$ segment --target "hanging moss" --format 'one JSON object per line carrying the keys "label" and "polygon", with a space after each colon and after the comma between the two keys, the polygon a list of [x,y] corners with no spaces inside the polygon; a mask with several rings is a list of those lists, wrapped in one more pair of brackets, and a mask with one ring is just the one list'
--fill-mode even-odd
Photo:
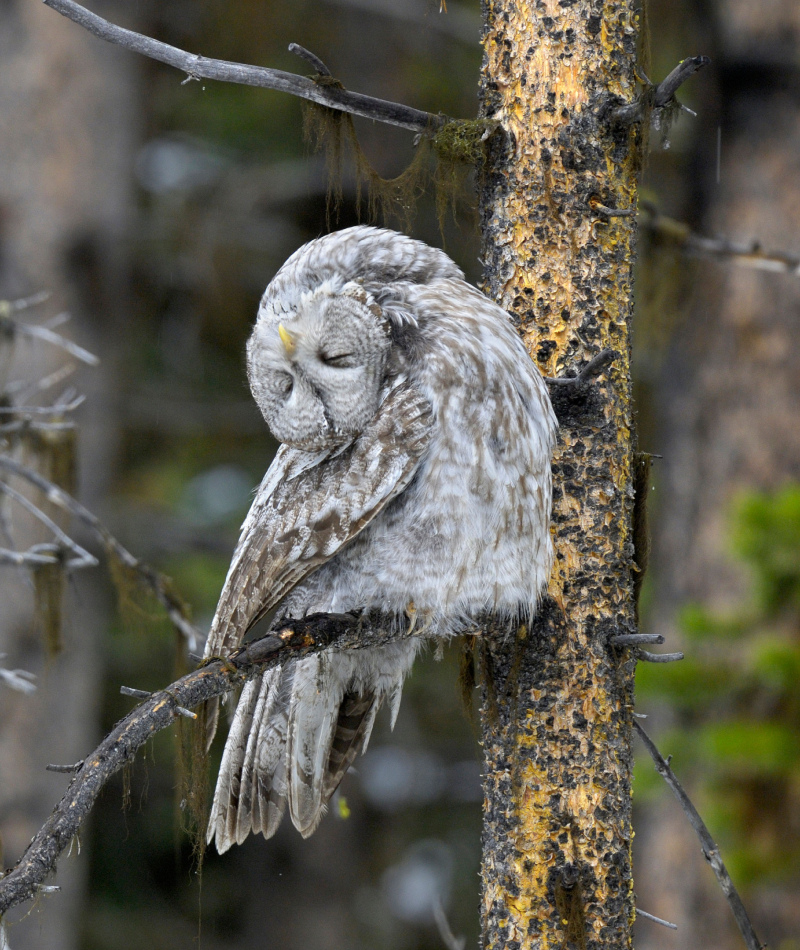
{"label": "hanging moss", "polygon": [[[328,229],[338,221],[343,198],[342,179],[345,155],[352,161],[356,182],[356,208],[360,219],[362,212],[362,195],[366,188],[366,217],[368,221],[397,219],[405,231],[410,229],[418,200],[432,180],[434,186],[437,215],[442,232],[448,209],[455,215],[457,198],[464,193],[465,179],[472,169],[482,170],[485,159],[485,140],[498,124],[479,120],[450,120],[433,132],[420,134],[412,162],[396,178],[384,179],[374,169],[360,146],[351,114],[304,101],[303,108],[303,138],[317,151],[325,151],[328,175],[326,202],[326,222]],[[331,84],[330,77],[318,77],[317,81],[327,80]]]}
{"label": "hanging moss", "polygon": [[58,486],[71,495],[75,494],[77,479],[77,430],[73,428],[54,430],[38,430],[28,429],[25,434],[24,443],[26,447],[35,457],[38,469],[42,476]]}
{"label": "hanging moss", "polygon": [[192,852],[196,865],[197,874],[201,876],[206,847],[206,833],[210,802],[210,790],[209,759],[206,740],[207,726],[207,707],[204,703],[196,709],[197,720],[178,719],[178,757],[177,761],[178,775],[178,813],[182,830],[187,834],[192,845]]}
{"label": "hanging moss", "polygon": [[65,573],[61,562],[38,565],[32,569],[36,615],[44,637],[48,655],[52,657],[59,653],[63,648],[63,600],[65,584]]}

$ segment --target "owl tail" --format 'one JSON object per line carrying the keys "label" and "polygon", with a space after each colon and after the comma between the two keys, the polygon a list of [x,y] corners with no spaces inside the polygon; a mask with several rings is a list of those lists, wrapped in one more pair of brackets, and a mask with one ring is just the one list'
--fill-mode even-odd
{"label": "owl tail", "polygon": [[269,838],[275,833],[288,803],[292,822],[305,838],[316,829],[332,796],[356,756],[366,750],[378,710],[388,699],[394,726],[403,682],[417,652],[417,641],[406,641],[381,647],[345,652],[328,651],[268,672],[246,684],[242,692],[223,754],[207,834],[222,854],[234,843],[241,844],[251,831]]}

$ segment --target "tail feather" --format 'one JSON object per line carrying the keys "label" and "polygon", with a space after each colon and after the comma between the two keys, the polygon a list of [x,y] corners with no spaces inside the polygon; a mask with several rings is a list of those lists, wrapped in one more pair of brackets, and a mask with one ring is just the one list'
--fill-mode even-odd
{"label": "tail feather", "polygon": [[216,837],[216,847],[220,854],[226,851],[237,840],[236,829],[243,769],[248,737],[251,731],[253,716],[259,700],[261,680],[253,680],[245,685],[239,700],[235,717],[226,742],[213,801],[207,834],[208,842]]}
{"label": "tail feather", "polygon": [[413,642],[347,653],[326,652],[276,668],[245,685],[225,747],[208,827],[208,841],[215,840],[220,854],[236,843],[242,843],[251,831],[271,838],[277,829],[288,804],[293,825],[306,837],[316,829],[328,803],[356,756],[366,750],[379,707],[388,699],[394,725],[403,681],[418,647]]}
{"label": "tail feather", "polygon": [[372,732],[377,713],[382,702],[373,693],[365,695],[349,693],[343,697],[325,772],[322,796],[324,801],[330,800],[356,756],[365,752]]}

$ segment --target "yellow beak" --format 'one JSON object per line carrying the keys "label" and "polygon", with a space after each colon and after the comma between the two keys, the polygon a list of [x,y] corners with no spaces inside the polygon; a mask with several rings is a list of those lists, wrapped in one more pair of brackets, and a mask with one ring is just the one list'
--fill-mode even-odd
{"label": "yellow beak", "polygon": [[279,335],[288,355],[290,356],[294,353],[296,346],[294,339],[282,324],[278,324],[278,329]]}

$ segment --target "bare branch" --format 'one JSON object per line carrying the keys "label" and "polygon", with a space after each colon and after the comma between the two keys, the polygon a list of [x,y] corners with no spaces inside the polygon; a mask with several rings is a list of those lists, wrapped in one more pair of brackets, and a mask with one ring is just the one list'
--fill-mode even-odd
{"label": "bare branch", "polygon": [[466,938],[462,936],[457,938],[453,933],[443,907],[441,901],[437,900],[433,907],[434,919],[442,941],[447,950],[464,950],[466,943]]}
{"label": "bare branch", "polygon": [[678,926],[675,924],[644,911],[637,907],[636,912],[637,915],[657,923],[669,929],[678,930]]}
{"label": "bare branch", "polygon": [[333,74],[317,55],[295,43],[291,43],[288,47],[289,51],[299,56],[311,64],[318,75],[329,77]]}
{"label": "bare branch", "polygon": [[544,381],[551,387],[558,387],[579,388],[587,385],[604,372],[618,354],[612,349],[604,349],[584,366],[575,376],[547,377]]}
{"label": "bare branch", "polygon": [[611,636],[608,642],[615,646],[622,646],[647,643],[659,645],[664,643],[665,639],[663,635],[655,634],[622,634]]}
{"label": "bare branch", "polygon": [[33,897],[48,875],[54,871],[58,859],[82,825],[102,789],[113,775],[134,758],[138,749],[155,734],[173,723],[178,706],[189,709],[240,686],[263,671],[290,658],[318,652],[336,643],[338,649],[355,649],[378,645],[401,638],[405,634],[391,633],[381,626],[379,617],[358,618],[354,615],[315,614],[298,621],[280,621],[267,636],[247,645],[229,657],[212,661],[173,683],[166,689],[154,693],[118,724],[83,762],[61,800],[13,869],[0,879],[0,917],[10,908]]}
{"label": "bare branch", "polygon": [[685,659],[684,654],[680,652],[658,654],[640,649],[637,652],[637,658],[642,661],[657,663],[666,663],[679,661]]}
{"label": "bare branch", "polygon": [[604,349],[592,359],[574,375],[544,379],[548,387],[552,406],[560,424],[566,428],[589,420],[603,413],[603,402],[595,387],[591,385],[610,365],[618,354],[612,349]]}
{"label": "bare branch", "polygon": [[662,82],[655,86],[650,85],[645,91],[644,95],[639,96],[633,101],[613,109],[608,117],[613,124],[629,125],[641,120],[651,109],[657,113],[672,103],[679,87],[698,71],[711,63],[710,57],[700,55],[685,59],[674,68]]}
{"label": "bare branch", "polygon": [[12,327],[14,331],[30,337],[48,342],[62,349],[80,361],[93,366],[99,365],[100,361],[98,357],[64,337],[45,326],[37,325],[31,325],[16,321],[11,321],[6,318],[6,322]]}
{"label": "bare branch", "polygon": [[92,13],[72,0],[44,0],[45,4],[100,38],[179,69],[191,77],[238,83],[285,92],[330,108],[419,132],[433,132],[447,121],[447,117],[435,115],[403,105],[348,91],[333,85],[318,83],[311,79],[279,70],[206,58],[180,49],[115,25]]}
{"label": "bare branch", "polygon": [[38,473],[7,455],[0,455],[0,467],[22,478],[42,491],[49,502],[56,505],[81,520],[124,566],[134,571],[149,588],[165,609],[171,621],[186,639],[190,649],[195,649],[198,641],[203,639],[203,634],[187,620],[182,603],[170,590],[167,580],[163,575],[131,554],[110,532],[97,517],[62,489]]}
{"label": "bare branch", "polygon": [[669,765],[640,724],[635,719],[632,724],[645,745],[655,764],[657,772],[662,776],[672,790],[700,841],[703,854],[711,866],[733,913],[748,950],[763,950],[764,946],[757,936],[741,899],[721,858],[718,846],[714,841],[701,817]]}
{"label": "bare branch", "polygon": [[48,771],[59,773],[70,774],[78,771],[83,765],[85,760],[81,760],[70,765],[49,764],[44,768]]}
{"label": "bare branch", "polygon": [[[96,558],[70,538],[62,529],[39,508],[25,496],[0,479],[0,492],[7,494],[50,530],[63,547],[73,552],[75,557],[65,561],[65,567],[72,569],[97,566],[98,562]],[[0,456],[0,465],[4,464],[7,456]]]}
{"label": "bare branch", "polygon": [[711,60],[708,56],[700,55],[701,56],[690,57],[680,62],[668,75],[664,80],[656,86],[654,91],[653,106],[657,109],[663,108],[671,102],[680,87],[699,70],[711,64]]}
{"label": "bare branch", "polygon": [[787,273],[795,277],[800,277],[800,255],[779,251],[768,252],[763,249],[758,241],[747,243],[739,243],[723,238],[709,238],[694,233],[688,225],[660,214],[655,206],[649,203],[641,202],[641,208],[646,214],[640,217],[640,226],[659,239],[676,246],[686,253],[695,256],[711,257],[730,260],[738,265],[771,272]]}
{"label": "bare branch", "polygon": [[49,544],[43,544],[34,546],[23,552],[13,550],[6,548],[0,548],[0,564],[8,564],[23,567],[35,567],[50,564],[54,564],[60,561],[60,549],[57,545]]}
{"label": "bare branch", "polygon": [[[35,684],[36,675],[28,671],[21,669],[10,670],[0,667],[0,681],[10,689],[27,694],[35,692],[37,688]],[[4,658],[7,654],[0,654],[0,659]]]}
{"label": "bare branch", "polygon": [[9,317],[11,313],[26,309],[40,304],[46,301],[50,296],[50,291],[42,291],[27,298],[17,299],[12,301],[4,300],[0,301],[0,318],[5,318]]}

